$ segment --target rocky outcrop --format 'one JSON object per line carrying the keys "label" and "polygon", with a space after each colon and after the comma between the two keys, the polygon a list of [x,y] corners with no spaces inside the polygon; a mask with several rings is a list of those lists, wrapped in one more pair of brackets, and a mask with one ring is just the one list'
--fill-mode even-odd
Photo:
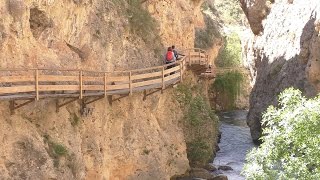
{"label": "rocky outcrop", "polygon": [[[308,96],[313,96],[320,90],[319,85],[320,80],[319,71],[320,56],[319,49],[320,45],[318,16],[320,12],[320,2],[316,0],[295,1],[279,0],[274,2],[270,1],[268,6],[267,1],[259,0],[246,0],[242,1],[243,8],[249,20],[253,33],[244,46],[244,54],[253,79],[255,83],[250,99],[250,111],[248,115],[248,125],[250,126],[252,137],[256,142],[261,135],[261,120],[262,114],[270,104],[277,104],[277,95],[286,88],[292,86],[300,89]],[[265,11],[269,12],[265,15],[260,13]],[[270,7],[270,11],[266,11],[266,7]]]}
{"label": "rocky outcrop", "polygon": [[249,23],[253,33],[256,35],[257,35],[262,32],[263,32],[263,28],[262,21],[265,19],[269,12],[271,7],[271,4],[274,3],[274,0],[240,0],[241,6],[245,13],[249,21]]}

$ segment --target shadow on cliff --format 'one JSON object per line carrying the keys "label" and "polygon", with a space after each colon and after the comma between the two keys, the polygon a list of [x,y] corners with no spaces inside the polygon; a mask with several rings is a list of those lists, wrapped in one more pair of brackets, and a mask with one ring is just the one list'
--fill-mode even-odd
{"label": "shadow on cliff", "polygon": [[310,41],[314,33],[314,26],[315,18],[311,18],[305,25],[302,33],[300,37],[300,53],[289,59],[286,59],[285,56],[281,56],[273,60],[273,62],[269,64],[269,58],[265,56],[264,52],[255,51],[256,63],[255,65],[257,70],[256,82],[254,86],[250,95],[250,109],[247,118],[247,123],[250,128],[252,139],[255,144],[261,144],[261,140],[259,138],[261,137],[263,125],[261,125],[261,121],[263,112],[267,109],[269,105],[277,105],[277,99],[279,94],[285,89],[289,87],[293,87],[301,90],[304,94],[309,96],[314,95],[312,86],[308,83],[305,71],[309,57],[309,47]]}

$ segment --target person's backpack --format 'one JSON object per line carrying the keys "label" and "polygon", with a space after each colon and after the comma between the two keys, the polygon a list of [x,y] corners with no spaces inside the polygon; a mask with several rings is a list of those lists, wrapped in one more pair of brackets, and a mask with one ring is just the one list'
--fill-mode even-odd
{"label": "person's backpack", "polygon": [[173,59],[173,55],[172,51],[168,51],[166,55],[166,61],[172,61]]}

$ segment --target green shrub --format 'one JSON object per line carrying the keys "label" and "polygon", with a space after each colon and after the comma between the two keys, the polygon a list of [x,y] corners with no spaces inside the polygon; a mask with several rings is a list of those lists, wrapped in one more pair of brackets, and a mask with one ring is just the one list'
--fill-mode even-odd
{"label": "green shrub", "polygon": [[195,139],[194,141],[187,143],[187,154],[189,161],[193,162],[197,162],[203,164],[205,164],[209,162],[210,158],[207,158],[212,156],[212,152],[210,151],[213,151],[207,143],[202,139]]}
{"label": "green shrub", "polygon": [[202,166],[206,163],[212,160],[214,150],[215,146],[214,144],[217,133],[217,121],[218,119],[214,112],[211,108],[205,96],[201,93],[202,87],[198,85],[191,87],[189,83],[184,84],[179,84],[176,93],[177,99],[185,110],[185,114],[183,123],[184,127],[184,132],[186,137],[187,149],[187,155],[191,166]]}
{"label": "green shrub", "polygon": [[210,106],[205,100],[203,97],[198,95],[199,96],[194,97],[191,102],[190,105],[188,112],[188,119],[190,124],[194,126],[198,126],[209,119],[210,120],[214,119],[215,118],[214,113]]}
{"label": "green shrub", "polygon": [[217,10],[220,17],[224,22],[224,24],[242,24],[242,19],[244,16],[244,14],[240,6],[240,4],[238,0],[227,0],[229,1],[221,0],[215,0],[214,4]]}
{"label": "green shrub", "polygon": [[192,99],[192,91],[190,87],[191,86],[189,86],[185,84],[180,83],[180,85],[179,83],[175,92],[177,93],[175,94],[179,103],[184,104],[190,104],[190,103]]}
{"label": "green shrub", "polygon": [[[232,71],[222,74],[218,74],[211,88],[217,95],[221,104],[224,110],[231,110],[235,108],[235,102],[241,91],[241,85],[244,80],[242,73],[238,71]],[[241,66],[241,47],[240,40],[237,34],[233,33],[226,37],[224,45],[220,51],[216,63],[217,67],[224,68],[230,68],[237,67]]]}
{"label": "green shrub", "polygon": [[320,179],[320,152],[319,148],[320,142],[320,95],[316,98],[309,100],[302,96],[300,91],[289,88],[280,94],[279,99],[279,107],[270,106],[264,114],[262,122],[265,127],[263,130],[262,145],[258,148],[254,148],[247,156],[247,163],[245,164],[243,174],[249,179],[301,179],[316,180]]}
{"label": "green shrub", "polygon": [[241,73],[237,71],[232,71],[234,72],[228,72],[224,74],[218,74],[213,84],[212,85],[211,90],[215,91],[219,96],[220,96],[221,100],[226,101],[224,105],[226,109],[226,110],[230,110],[234,108],[235,106],[235,102],[240,93],[241,89],[241,83],[242,83],[244,79],[242,74]]}

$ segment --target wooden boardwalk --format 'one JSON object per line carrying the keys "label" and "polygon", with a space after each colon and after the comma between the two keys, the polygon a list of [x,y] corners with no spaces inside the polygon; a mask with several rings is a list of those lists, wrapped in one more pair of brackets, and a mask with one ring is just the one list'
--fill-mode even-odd
{"label": "wooden boardwalk", "polygon": [[[166,65],[148,68],[125,71],[115,72],[90,71],[82,70],[54,69],[0,69],[0,100],[10,100],[10,109],[13,114],[14,110],[32,102],[33,101],[48,98],[54,98],[59,99],[63,98],[62,102],[57,101],[57,110],[63,106],[78,99],[82,100],[83,106],[105,97],[113,95],[130,95],[135,92],[143,91],[153,89],[163,90],[170,85],[183,81],[183,74],[188,67],[196,66],[200,69],[200,73],[205,73],[209,74],[213,72],[206,71],[209,66],[209,58],[205,51],[198,49],[189,49],[184,51],[185,55],[178,61],[174,63]],[[167,68],[171,65],[175,65],[173,68]],[[72,98],[66,102],[66,98]]]}

